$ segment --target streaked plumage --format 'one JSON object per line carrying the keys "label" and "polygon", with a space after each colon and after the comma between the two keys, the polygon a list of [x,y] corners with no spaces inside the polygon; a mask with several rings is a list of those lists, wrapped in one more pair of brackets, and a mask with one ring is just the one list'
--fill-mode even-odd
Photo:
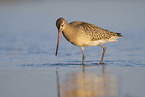
{"label": "streaked plumage", "polygon": [[70,42],[75,45],[78,46],[80,46],[82,50],[83,54],[83,62],[82,62],[84,65],[85,56],[84,52],[84,48],[82,47],[96,46],[100,45],[104,49],[101,61],[100,63],[103,63],[103,58],[105,53],[106,47],[105,48],[102,44],[107,42],[116,41],[116,39],[117,39],[122,37],[121,33],[117,33],[106,30],[99,27],[95,25],[88,23],[79,21],[75,21],[68,24],[64,18],[60,18],[56,21],[56,25],[57,27],[59,32],[58,43],[56,51],[56,55],[57,55],[57,51],[58,49],[59,43],[61,32],[63,32],[64,37]]}

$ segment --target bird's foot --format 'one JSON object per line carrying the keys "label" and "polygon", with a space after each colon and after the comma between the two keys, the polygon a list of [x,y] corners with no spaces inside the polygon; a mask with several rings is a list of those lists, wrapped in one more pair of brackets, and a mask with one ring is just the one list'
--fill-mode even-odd
{"label": "bird's foot", "polygon": [[83,65],[85,65],[83,61],[82,64]]}
{"label": "bird's foot", "polygon": [[106,63],[100,62],[101,65],[104,64]]}

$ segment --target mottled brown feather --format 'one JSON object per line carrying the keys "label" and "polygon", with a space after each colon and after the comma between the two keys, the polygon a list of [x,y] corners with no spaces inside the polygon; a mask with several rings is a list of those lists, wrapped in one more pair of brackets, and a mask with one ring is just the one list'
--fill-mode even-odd
{"label": "mottled brown feather", "polygon": [[94,41],[104,39],[109,39],[113,36],[116,36],[116,40],[117,38],[121,38],[122,37],[117,34],[117,33],[106,30],[95,25],[89,23],[77,21],[78,22],[74,21],[76,22],[71,22],[70,25],[74,25],[73,26],[77,28],[75,29],[82,29],[86,34],[91,36],[92,37],[92,41]]}

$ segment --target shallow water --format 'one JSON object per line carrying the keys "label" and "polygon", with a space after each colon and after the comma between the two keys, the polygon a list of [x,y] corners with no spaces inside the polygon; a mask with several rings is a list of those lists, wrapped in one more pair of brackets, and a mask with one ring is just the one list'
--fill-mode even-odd
{"label": "shallow water", "polygon": [[[64,97],[68,96],[70,93],[69,97],[96,97],[103,96],[112,97],[144,97],[145,83],[145,76],[144,78],[145,70],[145,46],[144,44],[145,40],[144,36],[145,26],[145,16],[144,9],[145,11],[144,1],[82,1],[42,1],[32,1],[28,2],[24,1],[14,2],[0,2],[0,87],[0,94],[4,97],[20,97],[38,97],[42,96],[51,97],[58,97],[58,89],[60,89],[61,95]],[[101,57],[102,51],[102,47],[91,47],[85,48],[86,59],[85,63],[85,67],[81,66],[82,55],[80,48],[71,44],[62,36],[61,38],[59,50],[57,58],[55,55],[55,53],[57,38],[57,29],[55,25],[55,22],[59,17],[63,17],[69,22],[77,20],[92,23],[106,29],[116,32],[121,32],[124,38],[118,39],[118,42],[111,42],[103,45],[107,47],[106,54],[104,60],[105,64],[103,66],[99,64]],[[92,80],[94,84],[100,84],[100,86],[91,84],[86,85],[86,83],[84,82],[91,83]],[[102,94],[98,94],[98,88],[102,88]],[[80,78],[80,84],[77,83],[78,78]],[[70,83],[69,89],[67,89],[68,84],[66,83]],[[58,83],[60,84],[61,88],[58,88]],[[75,80],[74,83],[69,80]],[[87,87],[85,88],[76,88],[78,87]],[[77,95],[76,92],[80,94],[83,95]],[[75,91],[71,90],[75,88]],[[114,81],[115,84],[111,83]],[[75,95],[73,96],[72,91]],[[91,90],[87,92],[86,90]],[[104,86],[104,82],[106,83]]]}

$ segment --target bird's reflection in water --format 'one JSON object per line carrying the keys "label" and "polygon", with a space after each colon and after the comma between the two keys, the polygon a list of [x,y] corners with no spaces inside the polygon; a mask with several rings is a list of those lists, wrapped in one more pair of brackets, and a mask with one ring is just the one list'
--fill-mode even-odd
{"label": "bird's reflection in water", "polygon": [[[117,79],[115,74],[108,73],[108,71],[106,74],[105,66],[103,65],[102,69],[99,75],[98,73],[97,75],[98,71],[97,73],[91,72],[87,73],[89,72],[85,71],[85,66],[83,66],[83,71],[78,73],[79,72],[72,73],[67,75],[67,76],[64,83],[63,83],[61,87],[60,88],[59,75],[58,78],[58,97],[101,97],[99,96],[104,97],[114,97],[118,96],[118,90],[117,83]],[[62,94],[60,93],[61,91],[62,93]]]}

